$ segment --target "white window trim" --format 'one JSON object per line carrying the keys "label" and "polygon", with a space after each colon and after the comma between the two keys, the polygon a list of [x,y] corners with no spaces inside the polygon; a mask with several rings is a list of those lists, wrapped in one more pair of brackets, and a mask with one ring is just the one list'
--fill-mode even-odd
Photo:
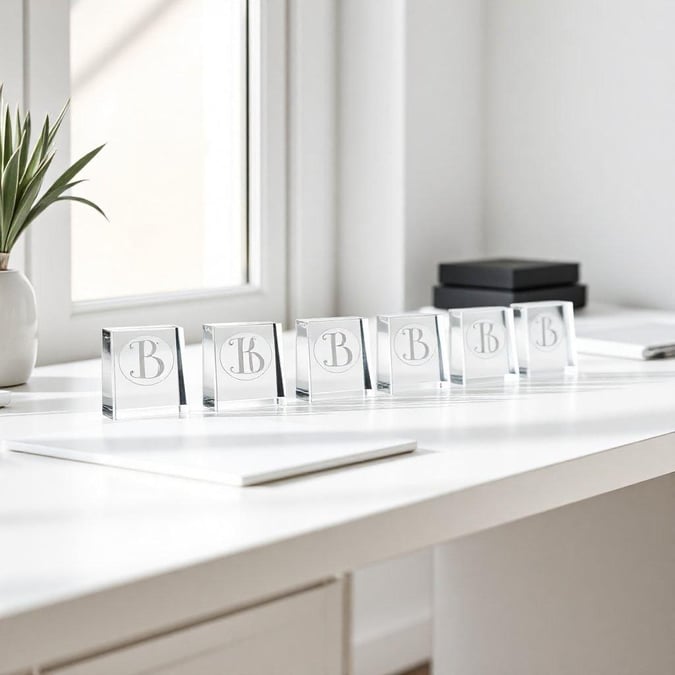
{"label": "white window trim", "polygon": [[338,82],[339,4],[342,0],[288,0],[288,206],[289,252],[288,279],[289,319],[334,315],[337,310],[337,275],[339,251],[337,220],[338,188]]}
{"label": "white window trim", "polygon": [[[36,292],[40,325],[40,364],[97,356],[100,352],[100,331],[103,326],[177,323],[184,327],[187,342],[201,340],[201,324],[209,321],[286,320],[286,4],[285,0],[250,0],[249,11],[252,26],[260,27],[250,33],[250,81],[261,85],[249,89],[249,247],[259,255],[251,255],[248,284],[238,288],[185,292],[73,304],[71,300],[70,273],[70,212],[67,204],[58,205],[45,212],[32,231],[28,243],[26,267]],[[34,119],[56,114],[69,94],[69,0],[27,0],[24,15],[24,102]],[[67,167],[70,129],[66,122],[62,128],[59,150],[52,169],[56,175]]]}

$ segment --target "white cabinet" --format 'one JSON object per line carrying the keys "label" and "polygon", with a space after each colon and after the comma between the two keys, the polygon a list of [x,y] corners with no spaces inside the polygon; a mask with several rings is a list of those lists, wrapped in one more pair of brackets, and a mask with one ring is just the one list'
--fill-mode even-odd
{"label": "white cabinet", "polygon": [[334,581],[315,588],[231,614],[133,644],[62,667],[40,671],[52,675],[343,675],[343,586],[341,581]]}
{"label": "white cabinet", "polygon": [[491,675],[673,675],[675,668],[675,473],[468,536],[440,546],[436,550],[434,605],[434,674]]}

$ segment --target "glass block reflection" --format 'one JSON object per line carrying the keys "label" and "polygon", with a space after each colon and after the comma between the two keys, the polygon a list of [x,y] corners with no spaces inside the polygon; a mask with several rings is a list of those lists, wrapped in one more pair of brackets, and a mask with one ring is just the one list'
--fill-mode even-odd
{"label": "glass block reflection", "polygon": [[449,338],[451,382],[464,385],[474,382],[489,379],[503,379],[504,377],[518,374],[518,364],[514,333],[513,309],[504,307],[480,307],[449,310],[450,330]]}
{"label": "glass block reflection", "polygon": [[395,394],[433,387],[439,387],[446,378],[443,365],[441,342],[438,316],[431,314],[404,314],[402,315],[378,315],[377,320],[377,377],[378,389]]}
{"label": "glass block reflection", "polygon": [[371,389],[371,383],[366,350],[364,319],[359,317],[322,318],[296,320],[296,392],[298,396],[311,399],[329,399],[334,397],[357,396],[364,397],[367,390]]}
{"label": "glass block reflection", "polygon": [[108,328],[102,329],[102,414],[114,420],[127,418],[162,415],[179,415],[186,402],[182,360],[183,335],[182,328],[170,325],[166,326],[155,326]]}
{"label": "glass block reflection", "polygon": [[203,406],[217,411],[234,403],[249,402],[279,403],[284,398],[284,386],[280,344],[282,332],[281,324],[272,322],[207,324],[203,325]]}
{"label": "glass block reflection", "polygon": [[573,303],[566,301],[541,301],[543,302],[513,303],[511,306],[514,312],[514,316],[520,373],[531,376],[536,375],[564,374],[576,371],[577,359],[575,340],[574,315]]}

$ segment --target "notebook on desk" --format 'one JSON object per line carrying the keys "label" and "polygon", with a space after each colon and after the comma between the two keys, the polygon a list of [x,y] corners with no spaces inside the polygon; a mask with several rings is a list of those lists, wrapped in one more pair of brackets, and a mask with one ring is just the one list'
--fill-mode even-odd
{"label": "notebook on desk", "polygon": [[69,431],[5,441],[8,450],[94,464],[238,486],[249,486],[400,454],[413,452],[417,447],[416,440],[348,431],[338,432],[333,430],[320,433],[313,429],[289,428],[287,424],[276,425],[273,421],[239,424],[232,418],[179,419],[145,420],[111,423],[103,422]]}
{"label": "notebook on desk", "polygon": [[617,326],[590,329],[586,330],[579,328],[577,334],[577,350],[581,353],[645,360],[649,359],[675,357],[675,324],[664,322],[642,322]]}

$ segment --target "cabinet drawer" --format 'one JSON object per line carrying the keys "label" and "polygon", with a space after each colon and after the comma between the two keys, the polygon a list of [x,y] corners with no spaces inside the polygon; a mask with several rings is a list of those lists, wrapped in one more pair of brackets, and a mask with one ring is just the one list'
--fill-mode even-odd
{"label": "cabinet drawer", "polygon": [[40,671],[55,675],[343,675],[343,603],[342,582],[334,581],[321,586],[220,618],[137,643],[62,667]]}

